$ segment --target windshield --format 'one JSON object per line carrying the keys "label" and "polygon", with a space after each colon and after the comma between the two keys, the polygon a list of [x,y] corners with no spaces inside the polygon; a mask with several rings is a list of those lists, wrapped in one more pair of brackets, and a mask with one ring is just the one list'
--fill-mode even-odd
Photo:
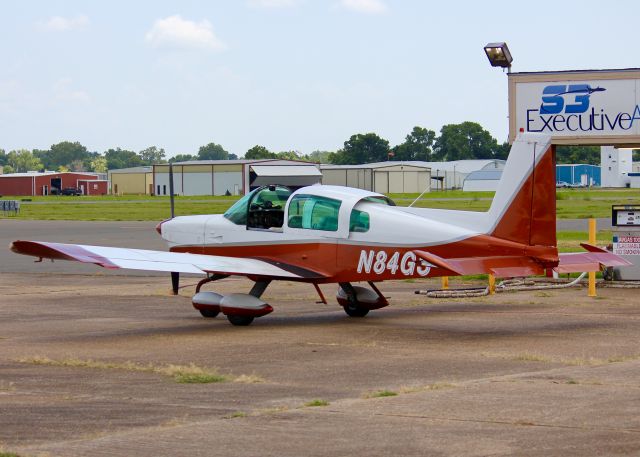
{"label": "windshield", "polygon": [[224,217],[226,218],[235,224],[240,225],[246,225],[247,221],[247,209],[249,200],[251,199],[253,195],[258,189],[256,189],[243,197],[239,200],[233,205],[224,213]]}
{"label": "windshield", "polygon": [[[223,216],[235,224],[240,225],[248,225],[248,216],[255,216],[259,213],[267,211],[268,212],[281,211],[284,215],[284,207],[291,193],[290,189],[284,186],[272,185],[264,186],[254,190],[240,199],[225,212]],[[273,226],[278,224],[272,221],[266,225]],[[254,219],[251,226],[256,227]],[[283,224],[280,222],[279,227]]]}

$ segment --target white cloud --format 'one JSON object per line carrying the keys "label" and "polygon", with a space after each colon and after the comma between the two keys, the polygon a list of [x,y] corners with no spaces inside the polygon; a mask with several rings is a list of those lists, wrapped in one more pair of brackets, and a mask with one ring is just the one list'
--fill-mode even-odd
{"label": "white cloud", "polygon": [[89,103],[91,99],[88,93],[82,90],[72,88],[73,82],[70,78],[62,78],[54,83],[53,87],[54,97],[56,101],[63,102],[68,102]]}
{"label": "white cloud", "polygon": [[277,8],[290,7],[295,6],[298,2],[298,0],[248,0],[249,6],[261,8]]}
{"label": "white cloud", "polygon": [[54,16],[45,21],[39,23],[39,25],[43,30],[55,32],[60,32],[84,29],[89,25],[89,18],[85,15],[77,15],[73,17]]}
{"label": "white cloud", "polygon": [[372,14],[379,14],[387,12],[387,7],[382,0],[340,0],[340,5],[344,8],[353,11],[361,13]]}
{"label": "white cloud", "polygon": [[165,18],[156,20],[150,31],[146,33],[145,38],[146,42],[155,47],[177,47],[198,48],[218,50],[226,49],[226,45],[220,39],[215,36],[211,23],[206,20],[196,22],[183,19],[180,15],[174,15]]}

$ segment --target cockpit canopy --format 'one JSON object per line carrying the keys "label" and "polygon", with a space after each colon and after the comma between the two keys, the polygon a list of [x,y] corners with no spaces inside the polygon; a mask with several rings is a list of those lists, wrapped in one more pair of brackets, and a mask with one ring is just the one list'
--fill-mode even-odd
{"label": "cockpit canopy", "polygon": [[[360,202],[374,203],[395,206],[394,202],[383,195],[352,189],[336,188],[332,186],[322,186],[302,189],[294,193],[285,186],[271,185],[258,188],[242,198],[224,213],[224,217],[238,225],[246,225],[246,229],[271,230],[281,231],[283,228],[317,230],[327,232],[335,232],[339,230],[341,217],[349,220],[348,232],[367,232],[370,227],[370,217],[368,212],[354,208]],[[340,228],[346,237],[347,226]],[[285,213],[288,217],[285,223]]]}

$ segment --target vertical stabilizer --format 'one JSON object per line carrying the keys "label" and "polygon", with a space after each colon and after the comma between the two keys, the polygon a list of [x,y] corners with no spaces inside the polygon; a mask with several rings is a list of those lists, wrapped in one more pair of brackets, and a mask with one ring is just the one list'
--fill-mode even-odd
{"label": "vertical stabilizer", "polygon": [[491,219],[495,221],[493,227],[489,232],[492,236],[526,245],[556,246],[556,199],[555,176],[555,147],[551,145],[549,136],[531,133],[522,133],[514,141],[497,190],[489,212]]}

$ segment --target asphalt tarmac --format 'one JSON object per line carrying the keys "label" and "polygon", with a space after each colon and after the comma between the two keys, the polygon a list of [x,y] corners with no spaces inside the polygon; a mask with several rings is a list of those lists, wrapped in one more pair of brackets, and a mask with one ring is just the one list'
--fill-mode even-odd
{"label": "asphalt tarmac", "polygon": [[[535,291],[461,300],[433,300],[413,293],[415,289],[437,286],[439,281],[393,281],[379,285],[393,304],[362,319],[347,317],[334,300],[335,286],[322,286],[330,305],[319,305],[312,286],[286,282],[271,286],[263,296],[276,310],[247,328],[233,327],[222,317],[204,320],[189,304],[194,287],[183,288],[179,297],[169,296],[169,280],[163,276],[135,276],[67,262],[37,264],[3,249],[0,253],[0,450],[26,456],[177,456],[323,456],[327,455],[400,456],[533,456],[638,455],[640,451],[640,304],[636,290],[598,289],[598,298],[588,298],[585,289]],[[0,245],[18,238],[163,249],[162,242],[149,223],[76,223],[72,230],[66,223],[0,221]],[[179,383],[173,378],[177,366],[194,371],[215,369],[226,379],[215,383]],[[248,280],[228,278],[207,288],[224,293],[249,291]]]}

